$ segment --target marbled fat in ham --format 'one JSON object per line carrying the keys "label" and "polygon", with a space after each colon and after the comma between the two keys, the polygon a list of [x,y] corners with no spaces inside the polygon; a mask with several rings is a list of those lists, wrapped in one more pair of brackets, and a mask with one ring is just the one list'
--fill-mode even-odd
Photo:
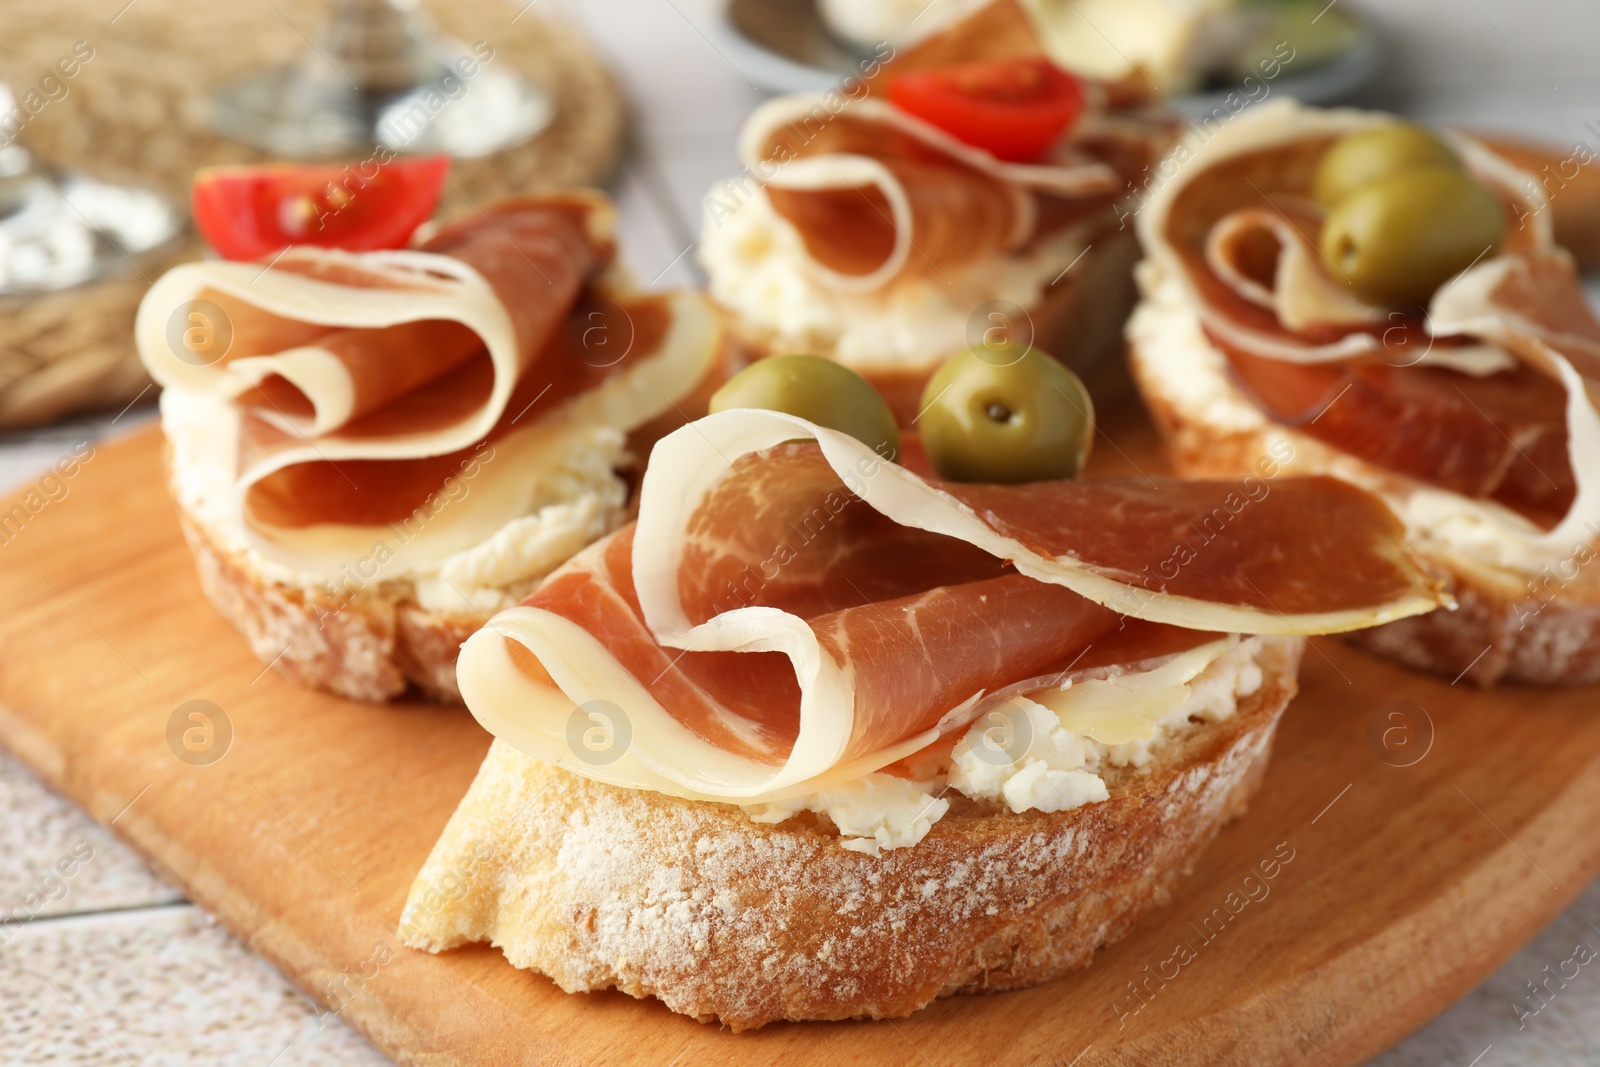
{"label": "marbled fat in ham", "polygon": [[[885,461],[849,437],[780,413],[739,410],[705,418],[663,439],[646,474],[638,522],[582,554],[465,645],[457,674],[468,706],[492,732],[535,756],[610,782],[704,798],[753,801],[889,765],[963,727],[984,709],[1020,693],[1059,685],[1086,667],[1134,669],[1232,632],[1322,633],[1423,611],[1436,604],[1431,585],[1402,547],[1403,528],[1381,500],[1330,478],[1218,482],[1118,479],[993,486],[948,484]],[[629,726],[629,745],[614,760],[588,761],[571,743],[573,709],[598,709]]]}

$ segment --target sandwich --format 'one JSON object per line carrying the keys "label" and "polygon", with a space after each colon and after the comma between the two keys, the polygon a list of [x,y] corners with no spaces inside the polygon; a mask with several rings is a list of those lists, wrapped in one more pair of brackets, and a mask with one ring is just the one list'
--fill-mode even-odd
{"label": "sandwich", "polygon": [[1263,450],[1282,455],[1288,471],[1332,475],[1381,494],[1406,523],[1418,556],[1445,581],[1457,608],[1364,631],[1356,641],[1410,666],[1485,685],[1502,680],[1538,685],[1588,684],[1600,680],[1600,567],[1591,567],[1600,533],[1600,325],[1590,311],[1570,257],[1554,242],[1541,186],[1478,142],[1367,112],[1309,110],[1284,101],[1255,109],[1206,140],[1177,148],[1136,221],[1146,257],[1138,272],[1144,299],[1127,327],[1132,373],[1181,473],[1199,477],[1238,476]]}
{"label": "sandwich", "polygon": [[615,262],[614,209],[601,194],[572,191],[504,201],[445,225],[411,247],[363,251],[296,243],[258,261],[211,259],[177,266],[152,285],[139,310],[135,334],[143,363],[160,386],[168,481],[207,598],[245,636],[258,657],[295,682],[361,700],[386,701],[413,687],[428,698],[458,701],[453,664],[460,642],[496,611],[519,602],[551,569],[627,520],[632,495],[628,472],[665,428],[682,423],[719,375],[725,346],[719,315],[698,293],[639,293]]}
{"label": "sandwich", "polygon": [[711,295],[725,310],[746,357],[798,352],[834,358],[871,380],[907,426],[927,379],[946,357],[979,343],[1033,343],[1081,370],[1093,369],[1121,349],[1120,329],[1136,297],[1130,274],[1136,246],[1116,207],[1176,137],[1177,121],[1157,105],[1146,82],[1097,83],[1073,76],[1050,62],[1020,7],[1002,0],[907,50],[881,50],[836,92],[778,97],[754,111],[738,139],[742,172],[716,185],[705,200],[700,253]]}
{"label": "sandwich", "polygon": [[1031,986],[1083,966],[1169,892],[1224,823],[1242,812],[1267,763],[1275,725],[1294,692],[1304,634],[1344,631],[1431,611],[1439,593],[1405,549],[1401,523],[1376,496],[1332,478],[1286,479],[1270,455],[1244,480],[1064,479],[1007,484],[945,479],[915,440],[884,446],[782,411],[712,406],[712,414],[663,438],[645,470],[637,520],[579,554],[466,641],[457,670],[467,708],[496,737],[478,775],[416,878],[399,923],[404,943],[432,953],[484,941],[570,992],[612,988],[739,1031],[777,1021],[906,1016],[943,995]]}

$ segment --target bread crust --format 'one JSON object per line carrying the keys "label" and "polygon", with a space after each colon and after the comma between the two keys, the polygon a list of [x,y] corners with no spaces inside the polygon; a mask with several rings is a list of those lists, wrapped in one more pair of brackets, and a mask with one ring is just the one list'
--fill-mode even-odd
{"label": "bread crust", "polygon": [[[1579,570],[1571,581],[1551,581],[1544,577],[1512,574],[1450,553],[1426,537],[1413,539],[1413,550],[1423,565],[1440,576],[1458,604],[1455,610],[1442,609],[1346,635],[1348,641],[1411,668],[1487,686],[1503,681],[1542,686],[1582,686],[1600,681],[1600,569]],[[1216,426],[1176,399],[1171,384],[1155,371],[1132,339],[1128,347],[1132,376],[1163,438],[1172,468],[1185,477],[1235,477],[1253,473],[1274,440],[1287,439],[1301,458],[1325,455],[1328,446],[1277,423],[1246,430]],[[1367,466],[1371,479],[1400,495],[1416,484],[1404,477]],[[1320,465],[1313,460],[1292,473],[1317,473]]]}
{"label": "bread crust", "polygon": [[517,967],[541,971],[568,993],[613,988],[639,998],[656,997],[677,1012],[742,1031],[777,1021],[903,1017],[942,996],[1033,986],[1087,965],[1097,948],[1123,937],[1146,909],[1165,900],[1223,824],[1242,813],[1265,769],[1277,720],[1295,691],[1301,640],[1269,637],[1259,645],[1264,684],[1223,722],[1193,725],[1157,751],[1151,768],[1105,774],[1111,799],[1061,813],[1021,812],[947,792],[952,807],[919,844],[873,857],[843,848],[832,826],[807,812],[777,825],[753,823],[740,808],[605,785],[536,761],[498,740],[413,886],[399,930],[405,944],[433,952],[489,940]]}
{"label": "bread crust", "polygon": [[180,509],[180,525],[196,561],[201,588],[212,605],[247,639],[256,657],[295,684],[366,702],[386,702],[414,687],[432,701],[458,704],[462,701],[455,680],[455,665],[461,643],[484,623],[480,616],[429,611],[380,587],[352,591],[342,602],[307,588],[265,579],[242,559],[218,545],[198,522]]}

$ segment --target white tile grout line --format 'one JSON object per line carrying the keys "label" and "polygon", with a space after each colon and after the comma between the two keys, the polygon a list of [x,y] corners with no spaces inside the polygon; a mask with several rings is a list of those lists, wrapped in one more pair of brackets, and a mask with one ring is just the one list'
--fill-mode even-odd
{"label": "white tile grout line", "polygon": [[112,907],[49,915],[42,915],[24,922],[14,922],[3,924],[14,932],[17,937],[25,936],[28,931],[44,928],[63,929],[112,922],[145,922],[165,916],[193,912],[210,922],[212,918],[210,912],[187,900],[179,900],[147,904]]}

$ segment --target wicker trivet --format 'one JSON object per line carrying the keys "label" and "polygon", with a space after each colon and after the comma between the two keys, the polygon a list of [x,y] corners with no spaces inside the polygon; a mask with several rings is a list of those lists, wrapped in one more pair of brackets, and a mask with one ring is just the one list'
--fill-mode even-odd
{"label": "wicker trivet", "polygon": [[[254,70],[299,56],[329,11],[324,0],[254,0],[220,3],[165,0],[6,0],[0,35],[0,73],[21,102],[33,90],[46,103],[26,119],[19,139],[38,159],[85,171],[96,177],[155,188],[184,203],[196,167],[264,158],[256,149],[217,137],[205,124],[209,91]],[[425,5],[442,31],[468,43],[487,41],[494,49],[493,63],[515,66],[555,94],[559,110],[552,124],[531,142],[484,159],[456,161],[442,210],[446,216],[514,191],[604,182],[617,162],[625,122],[618,88],[599,60],[572,31],[539,19],[504,0],[429,0]],[[149,386],[132,347],[132,317],[148,283],[174,263],[203,254],[199,240],[189,233],[182,242],[137,263],[137,269],[92,285],[26,299],[0,300],[0,430],[35,425],[78,411],[122,407]],[[60,77],[57,62],[72,55],[93,52],[70,79]]]}

